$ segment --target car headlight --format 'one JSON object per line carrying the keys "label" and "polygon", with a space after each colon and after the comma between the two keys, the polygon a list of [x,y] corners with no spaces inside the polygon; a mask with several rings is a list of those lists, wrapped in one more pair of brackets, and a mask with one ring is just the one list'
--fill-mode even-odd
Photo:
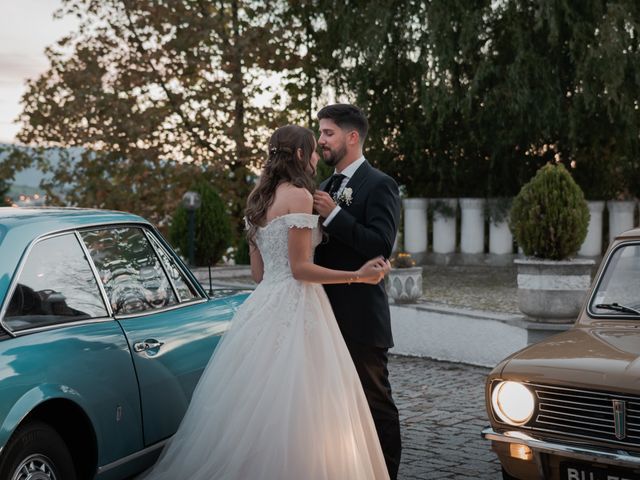
{"label": "car headlight", "polygon": [[534,412],[535,404],[534,396],[530,390],[522,384],[514,381],[504,381],[497,384],[493,390],[492,395],[492,404],[493,410],[500,419],[504,422],[513,425],[523,425],[531,418]]}

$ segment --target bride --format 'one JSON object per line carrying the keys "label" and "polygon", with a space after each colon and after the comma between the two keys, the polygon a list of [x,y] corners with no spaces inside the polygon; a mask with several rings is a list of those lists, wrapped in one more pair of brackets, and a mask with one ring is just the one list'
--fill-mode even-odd
{"label": "bride", "polygon": [[144,475],[144,479],[297,480],[368,480],[389,478],[371,414],[357,374],[321,284],[362,282],[378,284],[388,270],[388,262],[381,258],[372,259],[356,271],[332,270],[313,264],[313,249],[322,239],[317,216],[312,214],[315,169],[319,158],[313,133],[305,128],[289,124],[276,130],[269,141],[269,154],[258,184],[248,198],[246,212],[252,276],[259,285],[241,307],[203,374],[181,425],[167,445],[155,466]]}

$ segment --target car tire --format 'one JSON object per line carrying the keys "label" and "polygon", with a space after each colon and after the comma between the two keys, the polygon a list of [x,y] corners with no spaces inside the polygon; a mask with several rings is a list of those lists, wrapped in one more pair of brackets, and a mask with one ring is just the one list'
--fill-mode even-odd
{"label": "car tire", "polygon": [[43,422],[33,421],[18,428],[3,450],[3,457],[0,467],[0,479],[13,480],[21,480],[29,477],[30,472],[39,472],[38,478],[48,478],[58,480],[76,480],[76,474],[72,458],[63,440],[55,430]]}
{"label": "car tire", "polygon": [[502,470],[502,476],[503,480],[520,480],[515,477],[511,476],[503,467]]}

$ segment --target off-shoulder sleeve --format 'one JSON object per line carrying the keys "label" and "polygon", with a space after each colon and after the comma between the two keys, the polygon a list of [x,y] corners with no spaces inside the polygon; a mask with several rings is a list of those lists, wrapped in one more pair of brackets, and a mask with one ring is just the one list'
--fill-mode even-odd
{"label": "off-shoulder sleeve", "polygon": [[286,224],[289,228],[314,228],[318,226],[319,215],[315,215],[303,213],[292,213],[284,216],[284,220]]}

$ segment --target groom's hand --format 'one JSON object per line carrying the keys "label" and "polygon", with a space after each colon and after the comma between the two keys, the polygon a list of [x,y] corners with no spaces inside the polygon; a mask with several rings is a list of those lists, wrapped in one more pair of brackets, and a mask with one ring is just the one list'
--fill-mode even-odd
{"label": "groom's hand", "polygon": [[313,198],[314,204],[314,208],[322,218],[327,218],[336,206],[336,204],[328,193],[320,190],[317,190],[314,194]]}

